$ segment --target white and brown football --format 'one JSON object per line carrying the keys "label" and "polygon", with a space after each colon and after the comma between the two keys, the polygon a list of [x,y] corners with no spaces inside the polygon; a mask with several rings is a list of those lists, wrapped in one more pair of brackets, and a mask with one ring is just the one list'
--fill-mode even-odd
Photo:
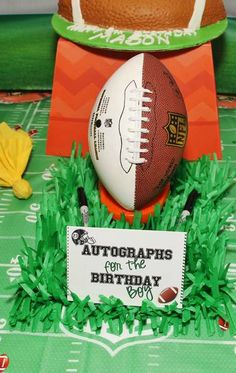
{"label": "white and brown football", "polygon": [[161,291],[161,292],[158,298],[158,302],[163,304],[172,302],[176,297],[178,294],[178,288],[176,287],[169,287]]}
{"label": "white and brown football", "polygon": [[111,195],[120,205],[129,210],[141,209],[155,198],[162,190],[173,174],[181,160],[187,136],[187,113],[182,95],[172,75],[167,69],[157,58],[150,54],[143,53],[135,56],[122,65],[110,78],[101,90],[97,98],[91,114],[88,134],[90,154],[95,168],[102,183]]}

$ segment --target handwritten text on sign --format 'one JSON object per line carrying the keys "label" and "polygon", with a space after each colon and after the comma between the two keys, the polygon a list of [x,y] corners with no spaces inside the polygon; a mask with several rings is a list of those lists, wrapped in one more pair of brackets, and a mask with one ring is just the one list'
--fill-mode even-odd
{"label": "handwritten text on sign", "polygon": [[[177,301],[179,309],[182,307],[182,295],[186,233],[180,232],[171,232],[96,228],[74,227],[69,226],[67,230],[67,252],[68,270],[67,277],[69,290],[76,293],[81,299],[89,295],[92,301],[99,303],[99,295],[114,296],[121,299],[127,305],[141,305],[143,300],[148,299],[160,307]],[[69,293],[67,299],[72,300]]]}

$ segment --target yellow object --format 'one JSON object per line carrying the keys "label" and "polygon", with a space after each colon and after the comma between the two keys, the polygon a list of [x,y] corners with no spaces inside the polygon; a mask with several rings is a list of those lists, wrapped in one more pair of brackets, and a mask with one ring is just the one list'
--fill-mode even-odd
{"label": "yellow object", "polygon": [[32,189],[30,185],[26,180],[22,179],[22,175],[24,172],[28,162],[32,149],[32,140],[28,134],[21,129],[17,130],[12,129],[4,122],[0,124],[0,186],[7,187],[13,187],[13,192],[17,198],[26,199],[30,197],[32,193]]}

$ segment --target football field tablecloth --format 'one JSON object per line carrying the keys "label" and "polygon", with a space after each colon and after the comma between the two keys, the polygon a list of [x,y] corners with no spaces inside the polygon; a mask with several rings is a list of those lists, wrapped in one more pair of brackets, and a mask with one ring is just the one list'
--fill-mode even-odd
{"label": "football field tablecloth", "polygon": [[[36,215],[39,210],[43,187],[51,177],[50,170],[57,161],[57,157],[45,156],[48,118],[50,106],[50,98],[37,103],[17,104],[8,105],[0,104],[0,122],[5,121],[12,126],[20,123],[26,131],[37,128],[39,132],[34,138],[34,145],[32,155],[26,171],[25,176],[30,182],[33,188],[33,195],[28,201],[21,201],[14,198],[11,189],[5,188],[0,188],[0,355],[6,353],[11,361],[7,372],[35,373],[88,372],[98,373],[113,372],[125,373],[130,372],[140,373],[171,372],[180,373],[184,372],[199,373],[223,372],[232,373],[236,371],[236,339],[226,332],[221,336],[216,335],[209,338],[203,326],[201,336],[197,338],[191,330],[189,335],[175,338],[171,330],[166,337],[154,337],[151,330],[147,327],[142,336],[124,334],[120,337],[109,334],[108,330],[104,329],[101,335],[97,336],[88,330],[80,333],[75,330],[71,332],[61,325],[59,334],[51,330],[49,334],[42,331],[33,334],[30,329],[10,331],[7,321],[9,312],[12,306],[11,298],[15,290],[13,286],[20,274],[18,262],[18,256],[23,248],[22,237],[34,248]],[[219,108],[221,125],[222,146],[224,158],[230,157],[232,167],[236,167],[236,108],[224,108]],[[229,229],[230,239],[227,254],[227,262],[232,262],[229,273],[230,278],[236,278],[236,213],[229,217],[230,224]],[[225,197],[230,200],[236,201],[236,186],[234,186]]]}

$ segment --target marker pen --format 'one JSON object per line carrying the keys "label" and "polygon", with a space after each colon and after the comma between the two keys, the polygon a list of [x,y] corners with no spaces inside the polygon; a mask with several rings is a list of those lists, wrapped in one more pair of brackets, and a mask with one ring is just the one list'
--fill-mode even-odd
{"label": "marker pen", "polygon": [[198,197],[199,197],[200,193],[199,193],[194,189],[189,195],[185,204],[183,210],[179,219],[179,223],[181,223],[185,221],[188,215],[189,216],[192,212],[194,207]]}
{"label": "marker pen", "polygon": [[77,191],[78,201],[80,209],[81,214],[82,216],[83,224],[86,228],[88,226],[89,218],[89,213],[87,200],[84,189],[83,187],[78,187]]}

